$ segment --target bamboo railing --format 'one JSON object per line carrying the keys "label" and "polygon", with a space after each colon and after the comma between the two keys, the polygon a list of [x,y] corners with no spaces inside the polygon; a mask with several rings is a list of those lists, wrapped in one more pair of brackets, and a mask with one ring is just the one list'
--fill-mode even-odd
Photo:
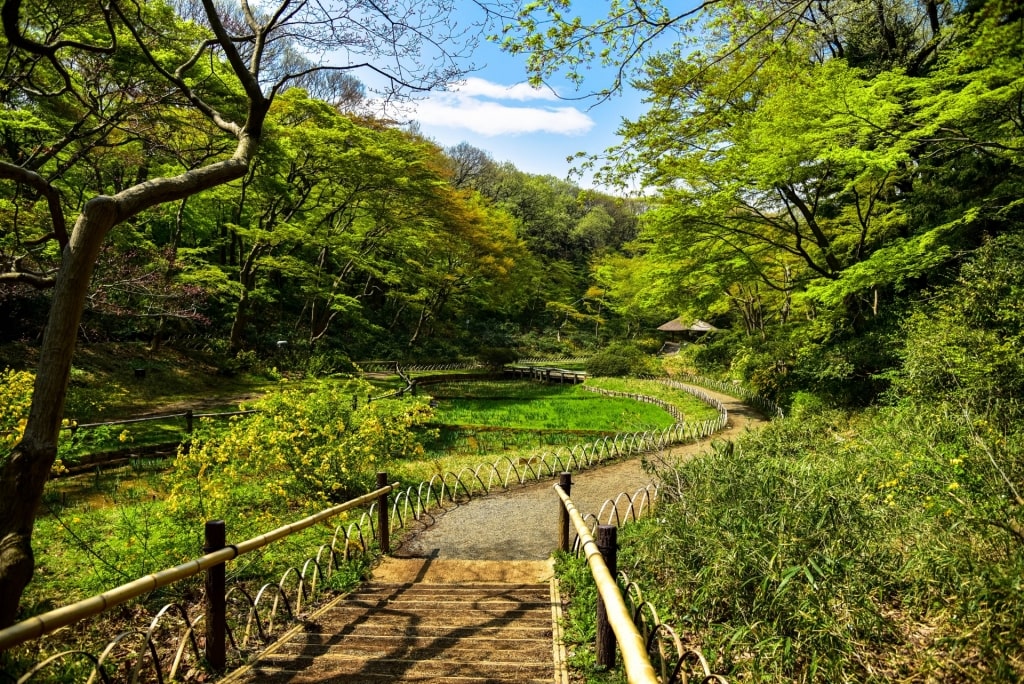
{"label": "bamboo railing", "polygon": [[[503,490],[594,466],[607,461],[664,449],[674,444],[704,439],[725,426],[729,417],[723,405],[699,390],[687,389],[719,409],[719,418],[690,425],[680,421],[665,429],[621,433],[585,444],[563,447],[518,463],[505,456],[495,461],[436,475],[418,485],[400,489],[396,484],[387,486],[249,540],[207,554],[182,565],[155,573],[72,605],[49,612],[0,631],[0,651],[94,615],[168,584],[185,579],[346,511],[371,503],[368,511],[346,528],[336,527],[331,545],[323,545],[300,566],[290,567],[276,585],[266,584],[253,596],[242,588],[232,589],[227,596],[243,605],[234,628],[226,633],[233,651],[240,656],[272,638],[273,626],[281,622],[279,609],[293,618],[315,596],[321,581],[330,577],[340,559],[348,560],[352,548],[363,555],[372,552],[368,541],[387,531],[404,529],[410,520],[419,520],[433,508],[454,505],[499,488]],[[78,650],[60,652],[35,665],[17,682],[28,682],[38,674],[69,659],[85,659],[93,665],[90,681],[108,681],[106,666],[114,657],[114,648],[134,639],[140,646],[127,655],[128,664],[117,668],[137,673],[150,668],[159,682],[181,674],[190,655],[194,665],[205,659],[196,641],[196,631],[206,620],[205,614],[189,617],[186,607],[170,603],[158,612],[147,630],[131,630],[118,635],[98,656]],[[156,650],[153,635],[174,617],[183,626],[171,654],[161,657]],[[379,502],[393,493],[390,509],[383,512]],[[286,586],[289,581],[295,585],[293,598],[287,597]],[[652,404],[662,401],[646,397]]]}
{"label": "bamboo railing", "polygon": [[[729,684],[724,676],[712,672],[709,663],[699,649],[684,645],[675,629],[662,621],[655,606],[644,600],[642,588],[630,579],[627,573],[615,571],[618,543],[615,531],[629,521],[637,521],[646,513],[653,511],[658,489],[653,485],[637,490],[632,496],[625,492],[605,501],[598,513],[581,516],[570,500],[571,476],[566,472],[554,488],[561,501],[562,520],[560,534],[562,550],[585,554],[599,592],[597,642],[596,647],[598,663],[610,668],[615,664],[614,642],[603,640],[601,636],[605,621],[611,628],[623,657],[623,664],[629,683],[688,684],[693,679],[703,684]],[[569,525],[576,530],[576,539],[570,540]],[[610,579],[616,574],[618,581]]]}

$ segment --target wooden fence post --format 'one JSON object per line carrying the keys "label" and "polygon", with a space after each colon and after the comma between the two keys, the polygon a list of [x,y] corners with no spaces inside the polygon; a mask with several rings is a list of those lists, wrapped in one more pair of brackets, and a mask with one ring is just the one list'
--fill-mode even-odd
{"label": "wooden fence post", "polygon": [[[389,498],[388,493],[382,493],[378,500],[378,523],[379,543],[382,554],[390,553],[389,524]],[[376,487],[378,489],[388,486],[388,474],[385,472],[377,472]]]}
{"label": "wooden fence post", "polygon": [[[559,498],[560,522],[560,550],[567,552],[570,550],[569,538],[570,522],[569,513],[563,502]],[[562,472],[559,477],[559,485],[564,491],[567,496],[570,495],[572,478],[570,472]]]}
{"label": "wooden fence post", "polygon": [[[597,604],[597,615],[596,656],[597,664],[607,669],[613,668],[615,664],[616,648],[615,636],[608,618],[605,604],[598,593]],[[617,528],[613,525],[599,525],[597,529],[597,546],[612,577],[617,578]]]}
{"label": "wooden fence post", "polygon": [[[222,563],[208,569],[205,578],[206,610],[205,620],[206,642],[205,646],[206,658],[211,668],[221,673],[226,667],[226,609],[225,588],[226,566]],[[205,523],[205,541],[203,549],[204,555],[226,547],[226,529],[224,520],[212,520]]]}
{"label": "wooden fence post", "polygon": [[186,422],[186,432],[190,435],[193,431],[193,424],[194,414],[192,409],[188,409],[185,414]]}

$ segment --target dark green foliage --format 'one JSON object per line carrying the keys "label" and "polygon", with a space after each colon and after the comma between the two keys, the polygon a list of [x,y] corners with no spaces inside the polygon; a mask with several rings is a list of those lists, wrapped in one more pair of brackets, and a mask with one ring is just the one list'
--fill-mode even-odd
{"label": "dark green foliage", "polygon": [[485,347],[480,350],[477,355],[477,359],[483,364],[489,368],[494,369],[499,369],[508,364],[514,363],[518,358],[518,352],[514,349],[510,347]]}
{"label": "dark green foliage", "polygon": [[902,368],[894,376],[894,395],[918,402],[935,403],[957,407],[966,413],[998,419],[1004,424],[1019,417],[1020,399],[1024,394],[1024,314],[1020,305],[1024,298],[1024,233],[1011,233],[989,240],[963,268],[956,283],[941,291],[933,302],[910,317],[906,324],[906,340],[902,350]]}
{"label": "dark green foliage", "polygon": [[592,356],[587,362],[586,370],[590,375],[600,377],[614,377],[643,375],[652,373],[656,367],[655,360],[634,344],[629,342],[616,342],[608,346]]}

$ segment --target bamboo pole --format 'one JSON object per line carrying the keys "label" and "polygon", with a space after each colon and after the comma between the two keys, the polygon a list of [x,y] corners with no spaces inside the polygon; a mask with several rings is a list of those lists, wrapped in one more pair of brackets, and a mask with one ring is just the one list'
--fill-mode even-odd
{"label": "bamboo pole", "polygon": [[570,497],[556,484],[554,488],[567,510],[579,537],[598,590],[605,602],[608,618],[622,654],[623,664],[629,684],[658,684],[658,678],[646,652],[646,646],[633,621],[616,582],[603,560],[601,553],[583,518],[573,504]]}
{"label": "bamboo pole", "polygon": [[259,536],[205,555],[177,566],[142,577],[98,595],[47,612],[18,623],[0,631],[0,651],[5,650],[105,611],[154,590],[193,576],[210,568],[267,545],[272,542],[307,528],[348,510],[372,503],[379,497],[396,489],[398,485],[392,484]]}

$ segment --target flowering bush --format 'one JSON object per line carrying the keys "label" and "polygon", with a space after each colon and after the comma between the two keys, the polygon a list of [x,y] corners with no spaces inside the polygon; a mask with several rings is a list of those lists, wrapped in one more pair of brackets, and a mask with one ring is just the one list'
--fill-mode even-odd
{"label": "flowering bush", "polygon": [[25,429],[33,389],[34,375],[26,371],[16,371],[5,369],[0,372],[0,455],[5,458],[11,449],[20,441]]}
{"label": "flowering bush", "polygon": [[263,399],[254,406],[259,413],[232,420],[227,426],[203,422],[194,434],[190,450],[181,449],[174,468],[170,503],[177,512],[223,517],[228,511],[300,508],[344,500],[372,488],[374,472],[386,467],[388,460],[421,454],[423,449],[411,428],[424,422],[432,412],[425,400],[412,398],[381,401],[353,408],[353,397],[366,396],[367,384],[356,381],[345,383],[325,381],[314,386],[287,390]]}

